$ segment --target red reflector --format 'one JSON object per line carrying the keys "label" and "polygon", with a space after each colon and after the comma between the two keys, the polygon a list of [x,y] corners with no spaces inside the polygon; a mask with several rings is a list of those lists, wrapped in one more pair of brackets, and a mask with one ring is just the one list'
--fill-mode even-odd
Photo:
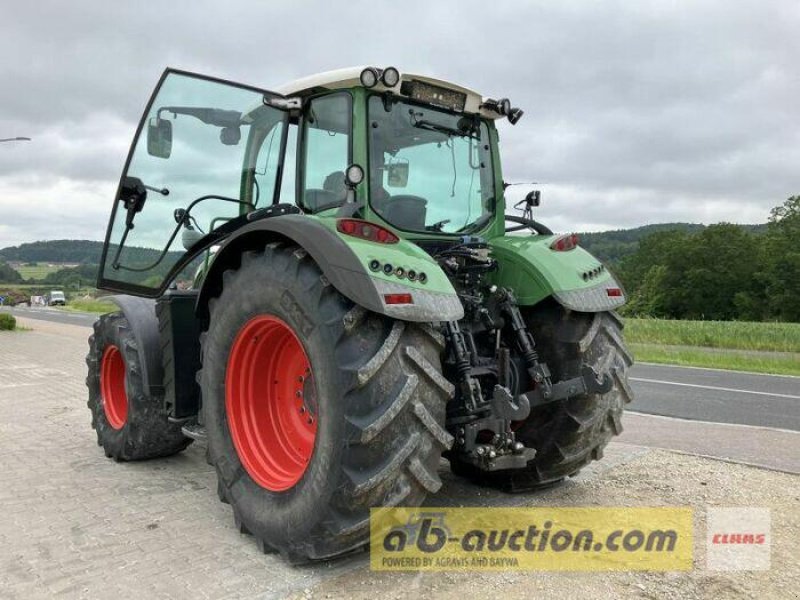
{"label": "red reflector", "polygon": [[555,251],[568,251],[573,249],[579,244],[579,237],[575,232],[570,234],[561,235],[550,244],[550,248]]}
{"label": "red reflector", "polygon": [[411,294],[407,293],[398,293],[394,294],[384,294],[384,300],[387,305],[396,304],[413,304],[413,298]]}
{"label": "red reflector", "polygon": [[621,297],[622,295],[622,290],[619,288],[608,288],[606,289],[608,297]]}
{"label": "red reflector", "polygon": [[337,222],[337,231],[344,234],[378,243],[389,244],[397,243],[399,239],[394,233],[380,226],[370,222],[357,219],[339,219]]}

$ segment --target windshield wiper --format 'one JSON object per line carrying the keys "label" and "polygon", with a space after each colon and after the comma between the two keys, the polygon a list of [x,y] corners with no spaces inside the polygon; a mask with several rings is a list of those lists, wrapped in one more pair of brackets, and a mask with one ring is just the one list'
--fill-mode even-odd
{"label": "windshield wiper", "polygon": [[420,128],[445,134],[449,136],[468,137],[474,139],[480,139],[475,135],[474,131],[466,131],[439,124],[426,120],[415,120],[412,126]]}
{"label": "windshield wiper", "polygon": [[436,223],[429,225],[424,228],[429,231],[441,232],[444,226],[452,221],[449,219],[445,219]]}

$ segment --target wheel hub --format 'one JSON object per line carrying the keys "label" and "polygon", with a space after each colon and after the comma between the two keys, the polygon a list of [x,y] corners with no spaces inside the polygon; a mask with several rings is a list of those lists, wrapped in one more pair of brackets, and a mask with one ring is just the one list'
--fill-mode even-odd
{"label": "wheel hub", "polygon": [[100,376],[100,388],[104,412],[106,419],[111,427],[118,430],[123,428],[127,420],[128,406],[128,400],[125,385],[126,369],[124,361],[118,347],[114,345],[110,345],[105,348],[101,361]]}
{"label": "wheel hub", "polygon": [[316,389],[310,363],[302,345],[292,329],[283,320],[271,315],[259,315],[246,322],[235,338],[228,359],[226,381],[226,409],[229,428],[234,446],[245,470],[256,483],[271,491],[284,491],[296,485],[306,471],[312,455],[316,438],[318,413]]}

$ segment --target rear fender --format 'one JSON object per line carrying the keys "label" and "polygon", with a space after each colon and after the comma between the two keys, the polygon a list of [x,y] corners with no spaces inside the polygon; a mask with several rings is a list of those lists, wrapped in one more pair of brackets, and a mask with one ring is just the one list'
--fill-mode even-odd
{"label": "rear fender", "polygon": [[493,283],[513,290],[520,305],[533,305],[552,295],[564,308],[584,312],[599,312],[617,309],[627,301],[621,286],[598,259],[579,246],[567,251],[553,251],[549,245],[559,236],[551,235],[532,235],[528,236],[505,236],[491,240],[492,255],[499,262],[499,269],[493,275]]}
{"label": "rear fender", "polygon": [[[222,292],[222,276],[225,270],[239,268],[242,254],[249,250],[261,251],[268,242],[285,241],[296,244],[307,252],[317,264],[330,284],[351,301],[377,313],[401,320],[423,322],[456,320],[463,317],[463,306],[445,274],[432,258],[416,245],[401,239],[397,244],[381,244],[342,234],[335,229],[335,218],[292,214],[257,220],[239,229],[226,240],[217,252],[203,280],[196,310],[199,318],[208,319],[208,301]],[[411,293],[413,304],[386,304],[386,294]],[[395,273],[398,266],[406,273],[410,270],[426,275],[427,283],[413,282],[406,276],[400,277]],[[382,267],[377,270],[369,269],[372,261],[378,261]],[[383,269],[387,264],[392,266],[392,273],[385,273]]]}

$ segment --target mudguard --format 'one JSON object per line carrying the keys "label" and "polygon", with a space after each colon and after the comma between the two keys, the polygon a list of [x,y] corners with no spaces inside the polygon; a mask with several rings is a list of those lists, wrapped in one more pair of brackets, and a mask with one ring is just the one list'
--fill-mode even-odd
{"label": "mudguard", "polygon": [[[463,317],[463,307],[454,289],[445,274],[432,258],[415,244],[401,239],[395,244],[381,244],[342,234],[336,230],[336,220],[332,217],[291,214],[256,220],[242,227],[228,237],[215,254],[214,259],[204,277],[196,308],[199,318],[208,318],[208,301],[221,293],[223,271],[239,267],[242,253],[251,250],[261,251],[266,243],[278,240],[293,242],[307,252],[314,260],[330,283],[344,296],[369,310],[400,320],[424,322],[457,320]],[[398,294],[411,294],[413,303],[393,304],[391,296]],[[425,274],[424,283],[417,279],[411,282],[406,274],[410,271]],[[403,276],[398,276],[398,267],[402,268]]]}
{"label": "mudguard", "polygon": [[155,308],[156,300],[127,295],[114,295],[107,298],[119,307],[130,325],[137,346],[137,350],[142,371],[141,375],[144,387],[149,390],[150,396],[160,396],[164,394],[163,383],[163,370],[161,358],[162,354],[160,343],[159,326]]}
{"label": "mudguard", "polygon": [[499,263],[499,269],[493,275],[492,280],[496,285],[511,288],[520,305],[533,305],[550,296],[554,297],[560,304],[569,309],[584,312],[598,312],[616,309],[626,302],[623,289],[600,261],[579,246],[567,251],[553,251],[549,245],[558,237],[553,235],[532,235],[528,236],[504,236],[490,240],[492,255]]}

